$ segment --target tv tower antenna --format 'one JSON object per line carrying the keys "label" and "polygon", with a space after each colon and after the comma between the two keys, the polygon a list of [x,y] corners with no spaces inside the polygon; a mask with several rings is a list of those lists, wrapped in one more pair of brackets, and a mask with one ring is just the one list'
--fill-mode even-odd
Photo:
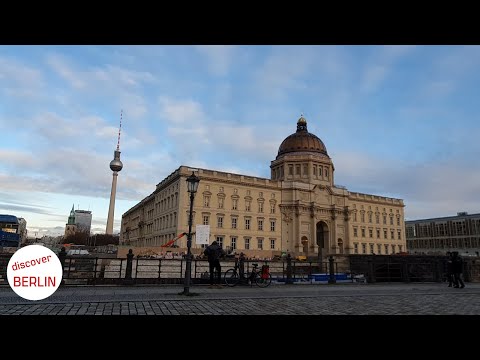
{"label": "tv tower antenna", "polygon": [[123,110],[121,110],[120,125],[118,135],[117,147],[117,151],[119,150],[120,136],[121,132],[121,128],[122,120]]}

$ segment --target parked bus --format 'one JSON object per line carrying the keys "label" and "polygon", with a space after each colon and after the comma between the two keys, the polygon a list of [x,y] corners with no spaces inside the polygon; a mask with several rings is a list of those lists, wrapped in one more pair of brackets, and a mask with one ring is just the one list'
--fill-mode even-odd
{"label": "parked bus", "polygon": [[0,247],[14,247],[18,248],[20,245],[19,222],[17,217],[12,215],[8,215],[0,214]]}

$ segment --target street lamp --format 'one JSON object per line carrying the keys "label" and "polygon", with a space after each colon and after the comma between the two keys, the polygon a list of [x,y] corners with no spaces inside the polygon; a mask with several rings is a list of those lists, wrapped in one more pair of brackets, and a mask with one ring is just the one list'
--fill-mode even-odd
{"label": "street lamp", "polygon": [[186,264],[184,284],[184,291],[180,295],[194,295],[189,292],[189,290],[191,279],[191,270],[192,256],[191,251],[192,233],[193,205],[195,194],[197,191],[200,179],[193,173],[186,179],[187,183],[188,192],[190,193],[190,202],[189,223],[189,228],[187,236],[187,247]]}

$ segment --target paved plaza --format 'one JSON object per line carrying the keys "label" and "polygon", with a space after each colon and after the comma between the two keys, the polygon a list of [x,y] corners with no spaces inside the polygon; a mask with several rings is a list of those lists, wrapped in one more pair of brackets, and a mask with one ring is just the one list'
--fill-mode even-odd
{"label": "paved plaza", "polygon": [[198,295],[188,297],[177,294],[183,290],[183,285],[140,286],[118,287],[113,286],[79,287],[61,287],[52,296],[40,301],[28,301],[18,296],[8,286],[0,287],[0,315],[448,315],[480,315],[480,283],[467,283],[464,289],[448,288],[445,283],[391,283],[387,284],[315,284],[273,285],[264,289],[256,287],[242,286],[232,288],[210,289],[207,285],[191,286],[190,291]]}

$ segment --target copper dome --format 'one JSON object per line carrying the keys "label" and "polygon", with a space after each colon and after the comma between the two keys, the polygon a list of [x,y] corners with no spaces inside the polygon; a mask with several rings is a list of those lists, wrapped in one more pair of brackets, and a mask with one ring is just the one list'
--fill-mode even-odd
{"label": "copper dome", "polygon": [[307,122],[305,118],[301,116],[297,123],[297,131],[286,138],[284,140],[281,144],[278,151],[277,158],[281,155],[286,153],[299,152],[314,152],[323,154],[328,156],[326,148],[322,141],[315,135],[308,132],[307,127]]}

